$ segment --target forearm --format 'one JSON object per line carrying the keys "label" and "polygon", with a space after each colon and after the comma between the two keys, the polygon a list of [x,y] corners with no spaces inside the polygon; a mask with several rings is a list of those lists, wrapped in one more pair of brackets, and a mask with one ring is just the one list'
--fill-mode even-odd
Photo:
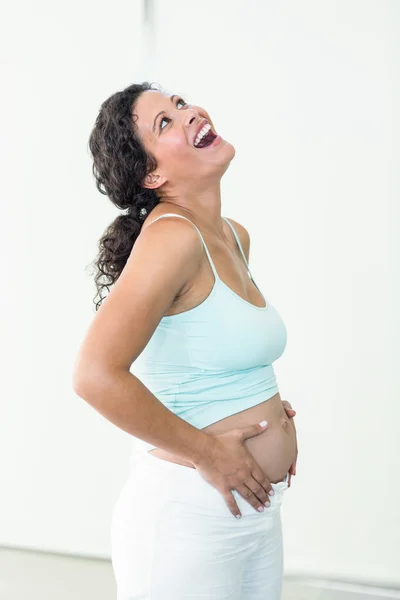
{"label": "forearm", "polygon": [[105,375],[103,370],[100,376],[87,379],[81,378],[80,382],[74,385],[75,392],[105,418],[118,427],[131,435],[181,457],[193,464],[206,452],[206,448],[212,441],[212,437],[191,425],[173,413],[162,404],[138,378],[129,372],[120,370],[116,373]]}

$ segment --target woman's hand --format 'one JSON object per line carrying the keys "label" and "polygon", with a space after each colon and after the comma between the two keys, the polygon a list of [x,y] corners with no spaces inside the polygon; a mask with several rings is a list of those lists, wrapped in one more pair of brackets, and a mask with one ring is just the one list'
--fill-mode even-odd
{"label": "woman's hand", "polygon": [[258,423],[241,428],[237,428],[220,433],[208,433],[209,441],[202,453],[193,464],[203,478],[222,494],[229,509],[234,516],[242,516],[233,493],[234,488],[255,510],[264,510],[264,506],[270,506],[269,495],[275,494],[273,488],[268,478],[247,448],[244,443],[248,439],[266,432],[266,420],[264,425]]}
{"label": "woman's hand", "polygon": [[[296,437],[296,455],[294,460],[289,470],[289,474],[288,487],[290,487],[291,483],[291,477],[295,475],[296,475],[296,466],[298,453],[297,442],[297,434]],[[291,419],[296,415],[296,410],[292,409],[291,404],[287,401],[283,400],[282,404],[288,417]],[[293,420],[291,420],[295,432],[296,433],[295,425]]]}
{"label": "woman's hand", "polygon": [[282,400],[282,404],[284,407],[285,411],[287,414],[289,418],[293,418],[296,414],[296,410],[292,409],[291,405],[288,401],[284,400]]}

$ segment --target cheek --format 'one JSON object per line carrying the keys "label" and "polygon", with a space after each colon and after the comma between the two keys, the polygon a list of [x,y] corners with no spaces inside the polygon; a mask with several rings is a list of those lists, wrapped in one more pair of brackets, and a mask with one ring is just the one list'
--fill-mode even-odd
{"label": "cheek", "polygon": [[192,149],[188,140],[184,135],[176,132],[171,132],[171,133],[167,141],[167,148],[164,149],[167,151],[177,153],[188,152]]}
{"label": "cheek", "polygon": [[186,137],[171,132],[167,139],[163,140],[162,148],[159,148],[159,157],[163,164],[172,170],[173,170],[183,162],[187,163],[191,160],[196,160],[195,149],[191,147]]}

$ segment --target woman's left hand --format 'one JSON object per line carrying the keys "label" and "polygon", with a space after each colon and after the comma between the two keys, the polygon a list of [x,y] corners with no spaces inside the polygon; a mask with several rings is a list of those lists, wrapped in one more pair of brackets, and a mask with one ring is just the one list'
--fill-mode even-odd
{"label": "woman's left hand", "polygon": [[[298,451],[297,446],[297,435],[296,438],[296,455],[294,460],[289,470],[289,474],[288,487],[290,487],[291,483],[291,477],[295,475],[296,475],[296,467]],[[282,400],[282,404],[288,417],[291,419],[296,415],[296,410],[292,409],[291,405],[288,401]],[[296,432],[294,422],[292,419],[292,424]]]}

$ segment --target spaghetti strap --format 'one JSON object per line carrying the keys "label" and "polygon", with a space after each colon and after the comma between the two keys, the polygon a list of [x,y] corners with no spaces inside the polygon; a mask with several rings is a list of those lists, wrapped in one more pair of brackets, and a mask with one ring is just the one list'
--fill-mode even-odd
{"label": "spaghetti strap", "polygon": [[214,274],[215,278],[219,280],[219,277],[215,267],[208,249],[206,244],[201,233],[195,224],[189,219],[181,215],[179,215],[175,213],[166,213],[158,217],[149,223],[149,225],[153,223],[159,219],[165,217],[170,216],[182,218],[190,222],[196,229],[199,234],[201,239],[207,255]]}
{"label": "spaghetti strap", "polygon": [[245,264],[246,265],[249,277],[252,279],[252,278],[248,263],[241,244],[240,241],[239,237],[236,232],[233,226],[226,217],[222,217],[228,224],[230,227],[234,235],[239,248],[244,260]]}

